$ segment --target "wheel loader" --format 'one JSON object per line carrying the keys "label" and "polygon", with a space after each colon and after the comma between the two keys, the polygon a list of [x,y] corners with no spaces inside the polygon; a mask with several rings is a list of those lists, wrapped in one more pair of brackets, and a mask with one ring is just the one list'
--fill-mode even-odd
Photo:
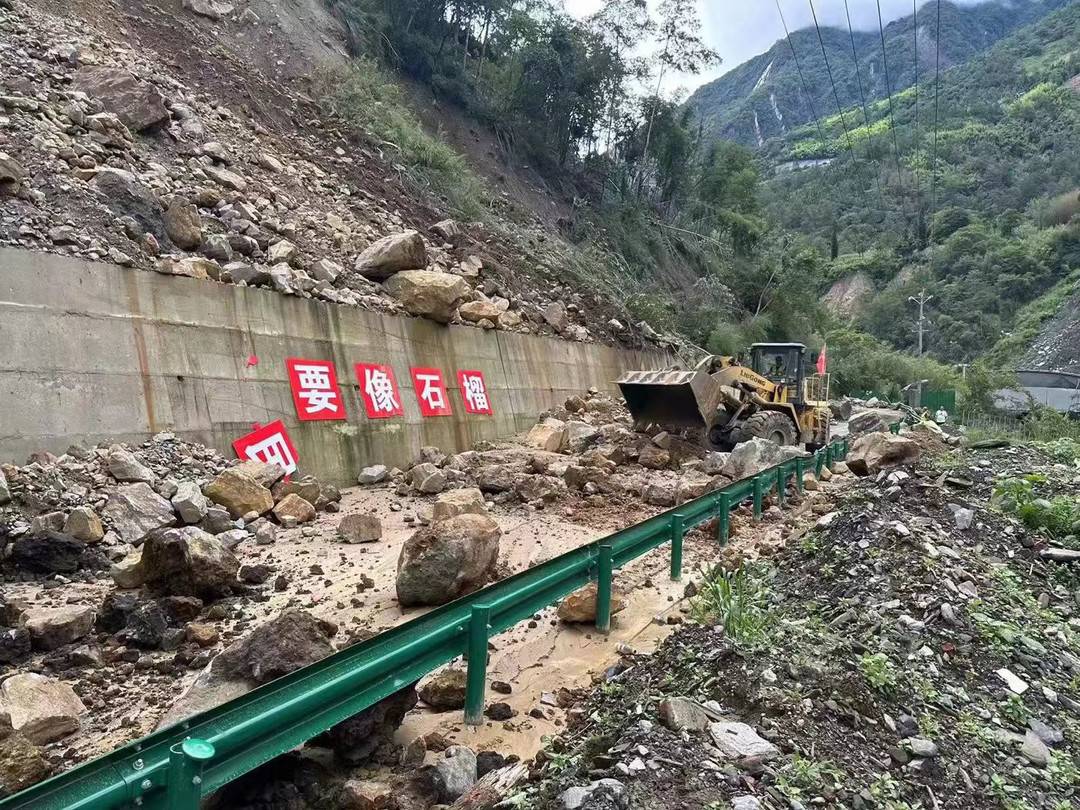
{"label": "wheel loader", "polygon": [[635,371],[627,373],[617,382],[637,427],[642,430],[651,424],[671,430],[700,429],[710,449],[730,450],[734,445],[755,437],[767,438],[781,445],[805,444],[810,450],[826,445],[829,440],[831,411],[828,406],[828,377],[807,369],[806,346],[796,343],[757,343],[750,347],[749,366],[730,356],[707,356],[693,370]]}

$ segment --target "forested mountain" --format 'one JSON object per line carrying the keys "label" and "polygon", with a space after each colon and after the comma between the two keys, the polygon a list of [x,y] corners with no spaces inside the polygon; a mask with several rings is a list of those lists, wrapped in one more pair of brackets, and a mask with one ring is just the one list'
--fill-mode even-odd
{"label": "forested mountain", "polygon": [[[821,40],[813,27],[791,32],[790,43],[782,38],[770,49],[697,90],[688,101],[710,137],[730,139],[748,146],[762,146],[767,139],[785,135],[800,125],[837,113],[836,96],[845,108],[859,106],[864,97],[868,102],[886,98],[889,86],[896,93],[914,85],[917,72],[921,80],[934,72],[938,56],[937,4],[931,1],[918,10],[918,59],[916,63],[915,14],[893,21],[884,27],[885,56],[883,60],[881,31],[850,31],[846,28],[821,27]],[[983,51],[1013,31],[1067,4],[1069,0],[1019,0],[1015,2],[992,1],[973,6],[958,6],[948,1],[941,4],[940,60],[943,67],[956,65]],[[855,110],[853,125],[861,122],[861,111]],[[835,97],[829,75],[830,69],[836,85]]]}
{"label": "forested mountain", "polygon": [[933,81],[924,84],[917,119],[913,91],[895,94],[895,131],[891,128],[887,101],[870,105],[870,126],[844,131],[836,115],[823,120],[825,145],[816,127],[807,126],[770,146],[772,156],[823,152],[838,156],[829,168],[779,176],[767,184],[764,204],[770,219],[784,229],[812,236],[821,249],[837,252],[829,277],[869,281],[874,294],[856,314],[857,325],[903,349],[913,345],[907,296],[925,287],[933,296],[934,330],[928,343],[932,354],[957,362],[971,362],[1012,331],[1018,311],[1080,267],[1080,225],[1075,218],[1080,177],[1080,105],[1075,79],[1080,72],[1080,4],[1074,2],[1000,41],[993,48],[942,74],[936,131]]}

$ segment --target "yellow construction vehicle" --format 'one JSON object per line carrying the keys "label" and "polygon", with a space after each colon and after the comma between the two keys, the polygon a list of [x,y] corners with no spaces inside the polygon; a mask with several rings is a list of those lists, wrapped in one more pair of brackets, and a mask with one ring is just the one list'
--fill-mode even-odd
{"label": "yellow construction vehicle", "polygon": [[631,371],[617,381],[637,428],[654,425],[673,430],[696,429],[702,432],[707,443],[713,449],[730,450],[735,444],[756,437],[769,439],[781,445],[805,444],[811,449],[826,445],[829,439],[831,413],[828,404],[828,375],[807,373],[806,346],[795,343],[758,343],[751,346],[749,367],[732,357],[708,356],[692,370]]}

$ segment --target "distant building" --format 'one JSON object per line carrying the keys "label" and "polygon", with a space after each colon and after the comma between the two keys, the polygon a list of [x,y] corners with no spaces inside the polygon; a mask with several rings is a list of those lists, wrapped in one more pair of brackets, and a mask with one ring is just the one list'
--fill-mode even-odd
{"label": "distant building", "polygon": [[1034,370],[1020,370],[1015,373],[1021,388],[1015,390],[1002,388],[994,393],[995,406],[1002,410],[1018,414],[1030,411],[1032,402],[1080,419],[1080,374]]}

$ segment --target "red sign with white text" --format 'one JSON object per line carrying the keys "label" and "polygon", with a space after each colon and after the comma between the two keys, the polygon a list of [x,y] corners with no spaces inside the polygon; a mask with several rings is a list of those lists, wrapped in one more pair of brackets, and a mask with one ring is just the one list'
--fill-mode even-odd
{"label": "red sign with white text", "polygon": [[327,361],[290,358],[286,360],[291,389],[298,419],[302,421],[329,420],[342,420],[346,418],[345,408],[337,383],[335,370],[333,364]]}
{"label": "red sign with white text", "polygon": [[297,454],[283,423],[278,420],[261,427],[233,442],[233,447],[237,457],[243,460],[252,460],[267,463],[275,463],[282,467],[289,475],[297,470]]}
{"label": "red sign with white text", "polygon": [[387,365],[357,363],[355,368],[361,395],[368,418],[385,418],[404,415],[403,407],[393,370]]}
{"label": "red sign with white text", "polygon": [[493,415],[493,412],[482,372],[471,370],[458,370],[457,377],[466,413],[471,414]]}
{"label": "red sign with white text", "polygon": [[410,372],[422,416],[427,417],[452,415],[445,384],[441,370],[432,368],[412,367]]}

